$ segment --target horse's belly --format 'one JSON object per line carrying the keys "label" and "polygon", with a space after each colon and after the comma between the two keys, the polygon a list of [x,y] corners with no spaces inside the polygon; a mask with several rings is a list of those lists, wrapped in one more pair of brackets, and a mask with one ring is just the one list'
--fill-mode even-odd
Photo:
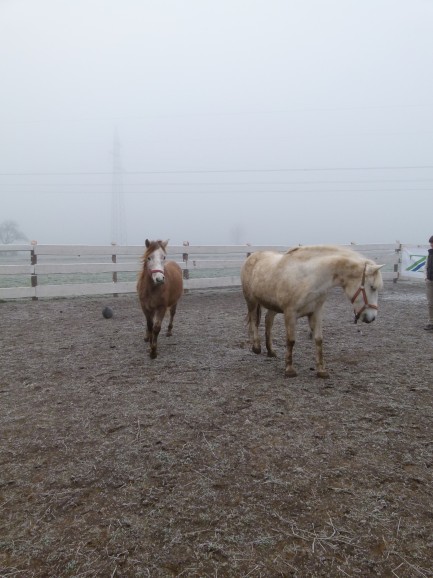
{"label": "horse's belly", "polygon": [[270,292],[267,288],[263,288],[257,285],[254,287],[250,286],[247,292],[244,291],[244,294],[248,294],[251,301],[253,302],[257,302],[263,307],[267,309],[281,314],[284,310],[284,304],[278,298],[276,291]]}
{"label": "horse's belly", "polygon": [[288,291],[280,287],[276,284],[271,293],[264,291],[256,291],[256,298],[263,307],[277,313],[283,313],[286,311],[290,311],[295,312],[296,316],[299,317],[307,316],[311,314],[316,310],[317,304],[317,300],[312,298],[306,300],[304,295],[297,290]]}
{"label": "horse's belly", "polygon": [[302,306],[297,309],[297,317],[299,318],[310,315],[314,312],[316,308],[311,303],[302,307]]}
{"label": "horse's belly", "polygon": [[277,313],[283,313],[283,308],[274,300],[273,299],[266,296],[259,296],[258,299],[260,305],[269,310],[273,311]]}

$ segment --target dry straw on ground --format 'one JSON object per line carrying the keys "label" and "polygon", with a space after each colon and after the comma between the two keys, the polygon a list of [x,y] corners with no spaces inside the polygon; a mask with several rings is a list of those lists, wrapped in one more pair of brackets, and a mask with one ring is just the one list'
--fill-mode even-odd
{"label": "dry straw on ground", "polygon": [[[274,327],[278,359],[251,354],[247,340],[244,302],[239,290],[195,292],[185,295],[179,305],[173,338],[160,337],[159,358],[150,361],[143,339],[144,320],[135,296],[0,303],[1,331],[0,368],[0,575],[21,577],[140,577],[178,577],[376,576],[405,578],[433,576],[433,437],[432,334],[423,330],[426,308],[422,284],[386,284],[380,300],[379,319],[370,326],[353,325],[351,307],[341,292],[332,292],[325,310],[325,351],[331,378],[325,381],[315,378],[312,347],[305,322],[300,322],[295,354],[298,378],[284,379],[284,336],[281,316]],[[113,318],[104,320],[101,309],[108,304],[114,310]]]}

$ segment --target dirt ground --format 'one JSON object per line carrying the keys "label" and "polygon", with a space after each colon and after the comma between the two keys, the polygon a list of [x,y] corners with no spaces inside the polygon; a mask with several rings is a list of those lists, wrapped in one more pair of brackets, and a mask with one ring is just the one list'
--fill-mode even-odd
{"label": "dirt ground", "polygon": [[[313,348],[304,319],[300,321],[294,357],[298,378],[284,378],[284,339],[281,315],[275,322],[276,359],[254,355],[248,347],[244,300],[239,289],[186,293],[179,305],[172,338],[160,335],[158,359],[150,361],[144,339],[144,320],[135,295],[0,303],[0,576],[22,577],[335,577],[433,577],[433,334],[423,330],[427,310],[423,284],[386,282],[380,298],[378,320],[370,325],[354,325],[351,306],[341,291],[332,291],[325,307],[324,340],[329,380],[315,378]],[[105,320],[101,313],[105,304],[113,307],[114,317]]]}

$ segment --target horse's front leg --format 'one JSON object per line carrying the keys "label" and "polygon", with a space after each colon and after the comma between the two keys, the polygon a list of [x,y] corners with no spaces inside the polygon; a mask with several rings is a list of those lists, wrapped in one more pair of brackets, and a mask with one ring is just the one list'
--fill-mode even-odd
{"label": "horse's front leg", "polygon": [[169,323],[167,329],[166,336],[172,336],[173,322],[177,307],[177,304],[175,304],[170,308],[170,312]]}
{"label": "horse's front leg", "polygon": [[145,313],[146,319],[146,333],[144,339],[145,343],[151,341],[153,329],[153,315],[149,313]]}
{"label": "horse's front leg", "polygon": [[265,334],[267,353],[268,357],[276,357],[276,353],[273,349],[272,342],[272,328],[276,312],[268,310],[265,317]]}
{"label": "horse's front leg", "polygon": [[322,307],[314,313],[308,317],[308,319],[313,338],[314,338],[316,350],[315,351],[316,375],[320,378],[329,378],[329,372],[325,368],[323,353],[323,344],[322,321]]}
{"label": "horse's front leg", "polygon": [[161,309],[158,309],[154,317],[153,326],[150,343],[150,358],[154,360],[157,356],[157,342],[159,334],[161,329],[162,321],[163,321],[166,309],[165,308]]}
{"label": "horse's front leg", "polygon": [[285,371],[285,377],[293,377],[297,376],[297,372],[293,367],[293,350],[295,342],[296,315],[287,310],[284,314],[285,319],[286,339],[286,355],[285,364],[286,362]]}

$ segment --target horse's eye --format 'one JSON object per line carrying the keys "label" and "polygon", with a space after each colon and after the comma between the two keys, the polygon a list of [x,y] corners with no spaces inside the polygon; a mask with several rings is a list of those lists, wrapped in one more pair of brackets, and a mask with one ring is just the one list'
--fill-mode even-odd
{"label": "horse's eye", "polygon": [[376,288],[374,286],[370,286],[371,291],[374,291],[372,292],[376,291]]}
{"label": "horse's eye", "polygon": [[163,256],[163,260],[165,261],[166,260],[166,256]]}
{"label": "horse's eye", "polygon": [[148,257],[147,260],[150,261],[152,260],[151,257]]}

